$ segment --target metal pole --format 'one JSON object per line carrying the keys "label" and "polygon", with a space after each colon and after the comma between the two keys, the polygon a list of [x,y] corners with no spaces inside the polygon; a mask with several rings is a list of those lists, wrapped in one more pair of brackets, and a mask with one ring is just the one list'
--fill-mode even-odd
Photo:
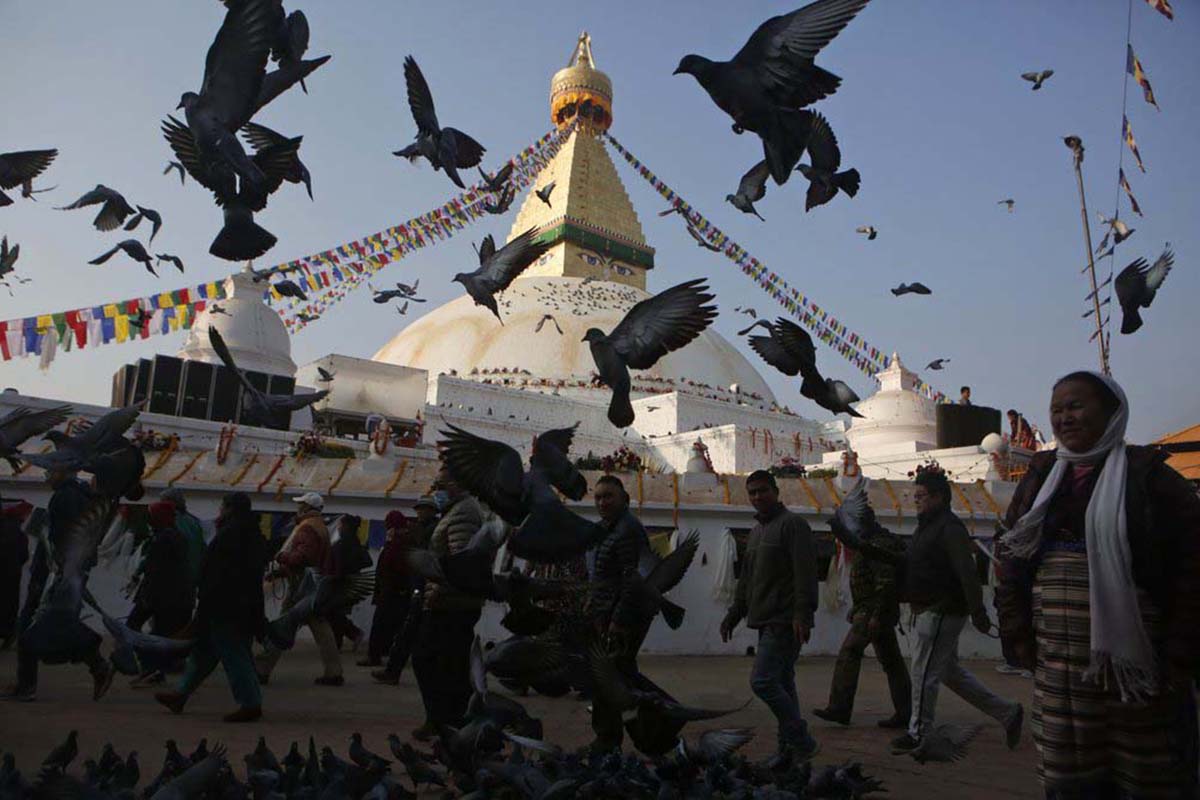
{"label": "metal pole", "polygon": [[1084,148],[1078,136],[1068,136],[1063,140],[1073,153],[1073,161],[1079,194],[1082,223],[1085,240],[1085,250],[1088,262],[1088,270],[1092,291],[1092,298],[1097,329],[1096,337],[1099,351],[1101,370],[1105,375],[1111,375],[1110,371],[1106,338],[1103,332],[1103,321],[1095,270],[1094,258],[1091,243],[1090,229],[1081,166],[1083,159]]}

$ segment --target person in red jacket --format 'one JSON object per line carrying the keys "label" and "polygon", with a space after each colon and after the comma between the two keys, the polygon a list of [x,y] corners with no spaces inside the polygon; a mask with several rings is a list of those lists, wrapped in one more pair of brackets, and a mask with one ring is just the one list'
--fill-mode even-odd
{"label": "person in red jacket", "polygon": [[[280,610],[285,611],[298,601],[301,582],[306,570],[311,569],[323,575],[332,574],[333,564],[330,537],[322,515],[324,499],[314,491],[292,499],[298,504],[294,528],[275,558],[275,572],[287,579],[288,589]],[[318,647],[323,665],[323,675],[314,680],[317,685],[339,686],[344,683],[340,659],[332,629],[325,618],[314,617],[307,624]],[[283,651],[268,644],[256,661],[256,669],[260,683],[266,684]]]}
{"label": "person in red jacket", "polygon": [[408,614],[412,592],[412,582],[406,562],[406,554],[409,546],[406,535],[409,525],[408,518],[398,509],[393,509],[385,518],[386,538],[376,563],[375,590],[373,598],[374,612],[369,636],[367,657],[358,662],[358,666],[371,667],[382,666],[384,657],[388,654]]}

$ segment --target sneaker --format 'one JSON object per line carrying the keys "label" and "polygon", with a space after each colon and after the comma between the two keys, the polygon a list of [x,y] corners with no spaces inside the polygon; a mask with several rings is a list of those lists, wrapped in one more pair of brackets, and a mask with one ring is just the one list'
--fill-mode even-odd
{"label": "sneaker", "polygon": [[372,678],[378,683],[390,685],[398,685],[400,676],[386,669],[375,670],[370,673]]}
{"label": "sneaker", "polygon": [[344,677],[340,675],[334,676],[322,676],[315,679],[314,684],[322,686],[328,686],[339,687],[344,685]]}
{"label": "sneaker", "polygon": [[1004,662],[1003,662],[995,666],[996,672],[1006,675],[1019,675],[1023,671],[1018,667],[1016,667]]}
{"label": "sneaker", "polygon": [[433,723],[427,721],[420,727],[412,731],[411,736],[414,740],[422,742],[427,742],[433,739],[437,734],[437,730]]}
{"label": "sneaker", "polygon": [[902,715],[896,714],[888,718],[880,720],[876,723],[878,727],[886,729],[899,729],[906,728],[910,719],[909,715]]}
{"label": "sneaker", "polygon": [[1024,713],[1023,705],[1018,704],[1016,711],[1013,716],[1005,726],[1006,742],[1008,749],[1012,750],[1016,748],[1020,741],[1022,732]]}
{"label": "sneaker", "polygon": [[93,681],[93,700],[98,701],[106,694],[112,683],[114,674],[114,670],[108,661],[101,661],[92,673]]}
{"label": "sneaker", "polygon": [[845,712],[841,712],[831,708],[817,708],[812,710],[813,715],[828,722],[832,722],[843,725],[849,725],[851,720],[851,715]]}
{"label": "sneaker", "polygon": [[170,691],[167,692],[159,692],[154,695],[154,699],[159,703],[175,714],[181,714],[188,697],[180,692]]}
{"label": "sneaker", "polygon": [[5,688],[0,694],[0,698],[7,700],[19,702],[33,702],[36,698],[36,686],[31,686],[13,685]]}
{"label": "sneaker", "polygon": [[905,754],[913,750],[920,744],[920,740],[912,736],[906,732],[900,736],[891,740],[890,744],[893,755],[898,754]]}
{"label": "sneaker", "polygon": [[224,716],[223,721],[230,723],[240,723],[258,721],[262,716],[262,712],[261,707],[242,707],[231,713]]}

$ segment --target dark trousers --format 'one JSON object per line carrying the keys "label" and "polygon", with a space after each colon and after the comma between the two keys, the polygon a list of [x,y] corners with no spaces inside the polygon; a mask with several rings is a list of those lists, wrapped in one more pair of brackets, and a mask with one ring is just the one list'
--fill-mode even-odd
{"label": "dark trousers", "polygon": [[419,636],[425,612],[421,598],[418,593],[410,602],[408,611],[398,633],[395,637],[390,650],[387,655],[386,671],[399,677],[408,663]]}
{"label": "dark trousers", "polygon": [[801,643],[796,640],[792,626],[788,624],[775,624],[761,628],[750,680],[752,692],[766,704],[776,718],[778,725],[777,737],[780,750],[789,745],[806,743],[809,739],[807,724],[801,714],[795,682],[795,664],[801,649]]}
{"label": "dark trousers", "polygon": [[828,706],[830,710],[848,715],[852,712],[862,660],[867,646],[872,645],[880,666],[885,671],[896,716],[907,720],[911,714],[911,684],[906,664],[900,650],[893,626],[882,627],[872,639],[868,629],[868,618],[864,615],[855,615],[850,628],[841,646],[834,670]]}
{"label": "dark trousers", "polygon": [[410,596],[405,593],[398,596],[382,596],[376,601],[369,635],[367,657],[372,663],[381,661],[391,652],[393,645],[401,631],[407,618],[410,604]]}
{"label": "dark trousers", "polygon": [[[24,633],[30,626],[40,606],[42,597],[49,575],[49,559],[44,544],[38,543],[31,567],[31,575],[24,606],[21,611],[18,627],[20,633]],[[93,673],[104,667],[105,663],[100,654],[101,637],[78,623],[85,636],[80,637],[79,647],[73,652],[54,659],[52,663],[85,663]],[[18,638],[17,653],[17,686],[24,688],[37,688],[39,656],[24,647]]]}
{"label": "dark trousers", "polygon": [[329,613],[326,618],[330,625],[337,646],[340,651],[344,639],[358,640],[363,632],[350,620],[349,615],[352,609],[346,608]]}
{"label": "dark trousers", "polygon": [[[644,624],[630,632],[624,641],[609,643],[616,646],[616,651],[612,656],[614,666],[628,685],[640,688],[658,688],[648,685],[638,669],[637,656],[649,629],[649,624]],[[624,729],[621,709],[608,706],[599,693],[593,693],[592,702],[592,726],[597,742],[604,749],[620,748],[624,735]]]}
{"label": "dark trousers", "polygon": [[262,703],[261,688],[255,672],[255,665],[251,647],[253,638],[237,625],[225,623],[209,623],[197,638],[195,646],[187,659],[185,672],[177,691],[189,697],[215,668],[219,663],[223,666],[231,692],[241,708],[260,708]]}
{"label": "dark trousers", "polygon": [[413,665],[426,713],[426,721],[435,724],[461,725],[472,691],[470,683],[470,651],[474,636],[474,629],[481,615],[481,609],[463,610],[425,610],[413,655]]}

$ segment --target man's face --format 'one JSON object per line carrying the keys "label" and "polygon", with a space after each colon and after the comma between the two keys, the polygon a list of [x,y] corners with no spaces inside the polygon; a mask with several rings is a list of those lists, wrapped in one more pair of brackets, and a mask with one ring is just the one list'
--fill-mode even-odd
{"label": "man's face", "polygon": [[461,489],[449,471],[443,466],[438,473],[435,484],[436,489],[444,491],[452,498],[454,498],[461,494]]}
{"label": "man's face", "polygon": [[779,504],[779,489],[766,480],[756,480],[747,483],[747,492],[752,505],[758,513],[763,514],[770,512]]}
{"label": "man's face", "polygon": [[962,399],[966,400],[970,400],[971,396],[971,389],[963,389],[961,393]]}
{"label": "man's face", "polygon": [[623,494],[619,488],[609,483],[598,483],[594,491],[594,498],[595,506],[601,518],[607,521],[614,519],[624,511],[626,504]]}
{"label": "man's face", "polygon": [[940,510],[943,505],[943,500],[940,494],[930,492],[926,487],[918,485],[915,489],[913,495],[914,501],[919,514],[931,513]]}

